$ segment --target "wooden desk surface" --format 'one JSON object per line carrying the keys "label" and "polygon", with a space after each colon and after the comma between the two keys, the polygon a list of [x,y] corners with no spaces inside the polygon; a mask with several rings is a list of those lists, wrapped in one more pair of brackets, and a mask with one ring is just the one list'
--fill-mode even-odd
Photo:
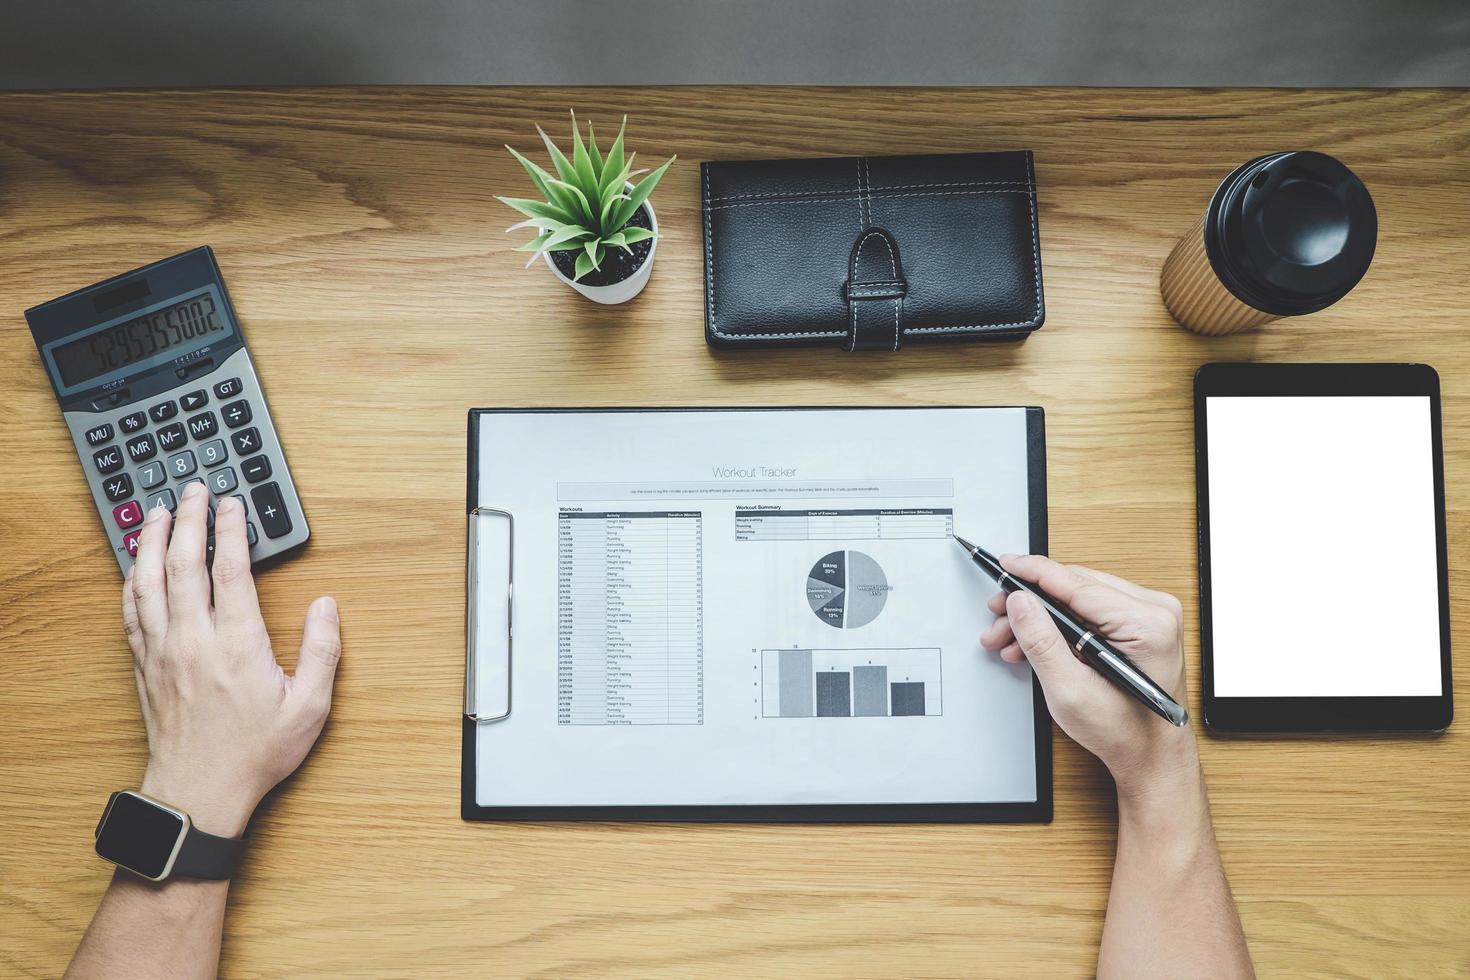
{"label": "wooden desk surface", "polygon": [[[290,662],[308,599],[330,591],[341,601],[346,646],[331,724],[301,773],[257,818],[252,856],[232,895],[223,962],[226,975],[885,975],[1088,974],[1100,933],[1115,839],[1110,783],[1097,764],[1057,733],[1056,820],[1049,826],[868,826],[471,825],[458,820],[466,408],[478,405],[835,403],[873,405],[969,403],[1038,404],[1047,409],[1053,551],[1179,594],[1189,614],[1191,681],[1197,683],[1191,375],[1206,360],[1424,360],[1442,374],[1458,693],[1469,680],[1470,336],[1468,332],[1470,94],[1435,92],[682,89],[374,90],[0,94],[0,435],[7,488],[0,502],[0,973],[52,977],[63,967],[109,875],[90,852],[90,834],[107,791],[137,783],[146,752],[115,601],[119,581],[21,313],[28,305],[202,242],[218,249],[314,526],[308,551],[263,576],[260,591],[277,649]],[[717,158],[1034,149],[1049,318],[1025,345],[909,349],[894,357],[813,351],[713,357],[702,341],[697,160]],[[1265,975],[1464,975],[1470,968],[1470,730],[1463,718],[1444,738],[1201,740],[1221,845],[1257,964]],[[1231,339],[1202,340],[1171,325],[1156,292],[1159,264],[1226,170],[1255,153],[1301,145],[1339,154],[1372,188],[1382,222],[1376,261],[1360,287],[1337,308]],[[511,215],[491,195],[529,188],[501,144],[533,149],[536,121],[562,131],[569,105],[610,131],[625,110],[642,159],[681,158],[655,197],[665,238],[649,290],[627,308],[596,308],[508,250]],[[1362,627],[1394,644],[1391,588],[1365,578]]]}

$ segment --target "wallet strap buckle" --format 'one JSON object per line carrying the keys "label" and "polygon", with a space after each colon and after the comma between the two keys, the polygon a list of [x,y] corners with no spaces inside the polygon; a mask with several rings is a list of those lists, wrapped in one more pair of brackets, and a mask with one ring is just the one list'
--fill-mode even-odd
{"label": "wallet strap buckle", "polygon": [[897,350],[901,347],[907,282],[903,274],[897,242],[889,231],[879,227],[867,227],[856,239],[849,260],[849,276],[844,285],[844,296],[849,306],[849,331],[844,346],[846,351],[869,350]]}

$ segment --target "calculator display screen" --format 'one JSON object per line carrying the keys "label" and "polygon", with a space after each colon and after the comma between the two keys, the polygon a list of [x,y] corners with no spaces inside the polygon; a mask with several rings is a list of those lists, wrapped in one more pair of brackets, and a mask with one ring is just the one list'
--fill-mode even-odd
{"label": "calculator display screen", "polygon": [[213,294],[203,293],[123,322],[108,325],[55,347],[50,352],[65,389],[135,366],[174,360],[229,336],[228,326]]}

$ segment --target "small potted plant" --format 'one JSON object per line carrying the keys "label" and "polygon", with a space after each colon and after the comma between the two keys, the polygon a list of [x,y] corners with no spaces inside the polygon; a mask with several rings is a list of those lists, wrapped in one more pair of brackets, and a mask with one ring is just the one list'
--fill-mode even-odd
{"label": "small potted plant", "polygon": [[[584,144],[573,112],[571,159],[537,126],[556,174],[552,174],[507,145],[508,150],[527,172],[542,199],[497,198],[526,217],[507,230],[536,229],[536,236],[517,249],[532,252],[527,268],[540,256],[558,277],[585,296],[601,304],[619,304],[634,298],[645,286],[650,276],[658,233],[657,220],[649,196],[673,161],[674,156],[654,171],[633,170],[634,154],[624,156],[625,119],[605,156],[600,153],[590,121]],[[632,178],[647,174],[635,185]]]}

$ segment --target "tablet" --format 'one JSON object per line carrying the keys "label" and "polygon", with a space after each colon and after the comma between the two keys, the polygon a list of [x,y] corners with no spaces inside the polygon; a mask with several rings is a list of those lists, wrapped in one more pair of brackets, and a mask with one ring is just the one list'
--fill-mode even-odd
{"label": "tablet", "polygon": [[1433,731],[1446,729],[1453,717],[1439,378],[1432,368],[1419,364],[1218,364],[1205,365],[1195,376],[1195,400],[1203,713],[1208,726],[1219,731]]}

